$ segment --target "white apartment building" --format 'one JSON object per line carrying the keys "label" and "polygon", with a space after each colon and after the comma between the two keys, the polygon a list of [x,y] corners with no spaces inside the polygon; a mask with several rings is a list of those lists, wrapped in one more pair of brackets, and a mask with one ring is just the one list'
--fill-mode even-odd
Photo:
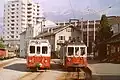
{"label": "white apartment building", "polygon": [[5,4],[4,9],[4,27],[3,38],[5,42],[6,45],[17,45],[15,44],[19,45],[20,43],[20,33],[26,30],[27,27],[33,27],[37,22],[39,18],[40,12],[40,5],[39,7],[38,3],[35,3],[31,0],[13,0],[9,1]]}

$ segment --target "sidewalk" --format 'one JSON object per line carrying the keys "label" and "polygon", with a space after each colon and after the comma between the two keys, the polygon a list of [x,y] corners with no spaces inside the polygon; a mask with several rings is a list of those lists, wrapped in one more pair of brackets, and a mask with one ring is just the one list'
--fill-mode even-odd
{"label": "sidewalk", "polygon": [[12,62],[18,59],[19,58],[11,58],[13,59],[1,60],[0,63],[0,67],[2,67],[10,63],[11,62]]}
{"label": "sidewalk", "polygon": [[[94,62],[91,61],[88,65],[88,67],[92,70],[92,74],[95,75],[119,75],[120,77],[120,64],[106,63],[98,63],[98,61],[92,61]],[[92,63],[91,64],[91,62],[92,62]]]}

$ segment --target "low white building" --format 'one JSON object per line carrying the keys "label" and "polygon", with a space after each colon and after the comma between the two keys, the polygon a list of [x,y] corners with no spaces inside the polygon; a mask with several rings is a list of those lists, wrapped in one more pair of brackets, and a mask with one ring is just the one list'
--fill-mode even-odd
{"label": "low white building", "polygon": [[35,37],[43,31],[45,31],[47,29],[48,30],[52,28],[56,27],[56,24],[53,22],[49,20],[44,20],[46,21],[42,21],[38,23],[38,24],[34,26],[28,25],[29,26],[25,29],[27,30],[25,31],[20,34],[20,57],[25,57],[27,52],[26,53],[27,49],[28,41],[33,38]]}

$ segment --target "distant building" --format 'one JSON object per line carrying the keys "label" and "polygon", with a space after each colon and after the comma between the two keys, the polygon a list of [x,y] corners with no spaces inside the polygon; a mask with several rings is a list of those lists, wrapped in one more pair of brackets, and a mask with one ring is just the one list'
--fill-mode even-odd
{"label": "distant building", "polygon": [[17,45],[15,44],[19,45],[20,43],[20,34],[23,30],[24,32],[28,26],[29,25],[33,27],[37,22],[39,20],[40,10],[40,5],[39,7],[38,3],[35,3],[31,0],[10,0],[12,1],[8,1],[4,6],[4,27],[3,38],[5,42],[6,45]]}
{"label": "distant building", "polygon": [[111,27],[112,25],[113,34],[117,34],[120,33],[120,16],[108,16],[107,19],[108,17],[108,21],[110,25]]}

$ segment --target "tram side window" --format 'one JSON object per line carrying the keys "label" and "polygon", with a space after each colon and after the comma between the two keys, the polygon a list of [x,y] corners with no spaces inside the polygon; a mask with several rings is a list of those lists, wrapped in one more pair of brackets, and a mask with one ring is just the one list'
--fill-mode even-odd
{"label": "tram side window", "polygon": [[79,54],[79,47],[75,47],[75,55],[78,56]]}
{"label": "tram side window", "polygon": [[30,53],[35,53],[35,46],[30,46]]}
{"label": "tram side window", "polygon": [[40,48],[41,47],[37,46],[37,54],[40,54]]}
{"label": "tram side window", "polygon": [[85,47],[81,47],[81,55],[83,56],[85,53]]}
{"label": "tram side window", "polygon": [[68,47],[68,56],[70,56],[74,54],[74,47]]}
{"label": "tram side window", "polygon": [[42,49],[42,54],[47,54],[47,46],[43,46]]}

